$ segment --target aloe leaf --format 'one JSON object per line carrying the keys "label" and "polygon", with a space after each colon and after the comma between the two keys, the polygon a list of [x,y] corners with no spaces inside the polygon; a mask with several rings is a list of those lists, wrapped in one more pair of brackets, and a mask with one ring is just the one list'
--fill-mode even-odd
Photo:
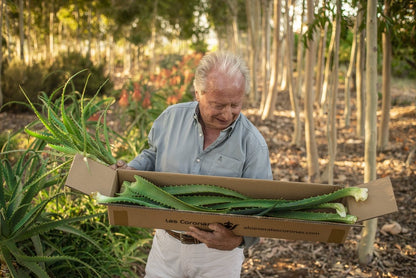
{"label": "aloe leaf", "polygon": [[165,186],[162,188],[164,191],[173,195],[197,194],[206,193],[212,193],[221,194],[223,195],[235,197],[239,199],[248,199],[248,197],[236,191],[226,188],[218,186],[213,185],[197,184],[191,184],[187,185],[177,185]]}
{"label": "aloe leaf", "polygon": [[[17,269],[16,268],[13,262],[14,262],[13,256],[12,255],[8,248],[2,244],[0,246],[0,250],[3,258],[6,264],[8,269],[13,277],[18,277]],[[14,246],[14,243],[10,243],[13,244]]]}
{"label": "aloe leaf", "polygon": [[161,204],[172,208],[184,210],[190,210],[212,212],[216,212],[220,213],[225,211],[222,210],[207,209],[191,205],[184,202],[160,188],[155,185],[147,180],[139,176],[135,175],[136,181],[129,185],[133,191],[139,193],[140,195],[150,199]]}
{"label": "aloe leaf", "polygon": [[[37,219],[44,210],[44,209],[49,202],[54,199],[65,193],[59,193],[49,198],[44,200],[31,209],[28,213],[27,212],[19,222],[17,217],[13,217],[14,215],[13,213],[9,221],[11,223],[15,223],[17,224],[13,226],[12,231],[12,235],[16,233],[20,230],[25,226],[29,226],[37,220]],[[29,204],[24,204],[24,206],[31,205]],[[16,210],[17,213],[20,210]]]}
{"label": "aloe leaf", "polygon": [[63,225],[67,225],[68,224],[82,221],[100,216],[104,215],[104,213],[98,213],[96,214],[77,217],[73,217],[65,219],[57,220],[53,220],[39,224],[35,226],[31,226],[23,231],[21,230],[19,231],[12,237],[8,240],[16,241],[16,242],[25,240],[37,234],[41,234],[57,228]]}
{"label": "aloe leaf", "polygon": [[120,196],[111,197],[103,195],[98,192],[96,192],[92,194],[92,196],[98,203],[103,204],[108,204],[123,203],[132,204],[136,205],[149,207],[154,208],[160,208],[162,207],[158,204],[153,203],[136,197]]}
{"label": "aloe leaf", "polygon": [[0,160],[0,185],[1,183],[0,190],[0,208],[5,208],[6,204],[4,190],[4,185],[3,187],[4,181],[4,177],[3,170],[4,172],[3,165]]}
{"label": "aloe leaf", "polygon": [[34,131],[31,130],[27,128],[24,128],[25,132],[30,136],[43,140],[49,143],[55,144],[59,144],[61,142],[58,140],[54,137],[47,134]]}
{"label": "aloe leaf", "polygon": [[341,203],[336,203],[330,202],[332,203],[324,203],[311,208],[312,209],[334,209],[337,213],[339,215],[342,217],[346,217],[347,213],[347,210],[345,206]]}
{"label": "aloe leaf", "polygon": [[79,237],[83,238],[92,244],[98,249],[101,251],[104,251],[99,243],[87,234],[80,230],[68,225],[62,225],[57,227],[54,229],[58,230],[75,235]]}

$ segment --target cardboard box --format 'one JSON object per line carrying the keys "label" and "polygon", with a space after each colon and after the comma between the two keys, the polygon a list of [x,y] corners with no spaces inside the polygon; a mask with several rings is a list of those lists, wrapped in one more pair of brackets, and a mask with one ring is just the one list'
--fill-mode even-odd
{"label": "cardboard box", "polygon": [[[187,230],[190,224],[206,230],[209,223],[217,222],[221,223],[238,235],[287,239],[340,243],[344,242],[351,227],[358,226],[339,223],[296,220],[270,217],[236,215],[149,208],[138,206],[113,204],[108,206],[108,212],[110,224],[138,227],[178,230]],[[331,185],[249,179],[194,175],[171,173],[128,170],[114,170],[108,167],[78,155],[74,159],[66,183],[70,187],[86,194],[90,194],[97,191],[106,196],[113,196],[118,192],[123,181],[134,181],[134,175],[142,176],[158,186],[186,184],[211,184],[226,187],[255,198],[272,198],[299,199],[332,192],[343,187]],[[395,212],[397,207],[390,178],[383,178],[359,186],[369,188],[369,196],[366,201],[357,203],[353,198],[347,198],[346,202],[350,214],[357,216],[360,221]]]}

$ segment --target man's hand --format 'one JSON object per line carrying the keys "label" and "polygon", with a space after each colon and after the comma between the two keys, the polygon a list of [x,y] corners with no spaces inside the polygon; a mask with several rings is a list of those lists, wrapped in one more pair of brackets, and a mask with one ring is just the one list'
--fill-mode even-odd
{"label": "man's hand", "polygon": [[119,160],[114,164],[110,165],[109,167],[114,170],[119,169],[123,169],[134,170],[134,168],[128,166],[126,162],[123,160]]}
{"label": "man's hand", "polygon": [[234,233],[226,228],[222,225],[218,223],[213,223],[208,226],[213,231],[211,232],[204,231],[192,226],[190,226],[187,232],[188,235],[192,236],[207,245],[207,247],[216,249],[221,250],[232,250],[240,245],[243,241],[243,237],[235,235]]}

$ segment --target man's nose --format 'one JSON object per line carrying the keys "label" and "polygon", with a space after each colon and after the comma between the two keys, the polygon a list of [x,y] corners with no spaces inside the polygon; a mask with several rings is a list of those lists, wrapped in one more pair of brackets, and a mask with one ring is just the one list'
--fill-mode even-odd
{"label": "man's nose", "polygon": [[223,120],[231,120],[233,117],[231,106],[226,106],[225,108],[224,106],[223,112],[222,110],[221,116]]}

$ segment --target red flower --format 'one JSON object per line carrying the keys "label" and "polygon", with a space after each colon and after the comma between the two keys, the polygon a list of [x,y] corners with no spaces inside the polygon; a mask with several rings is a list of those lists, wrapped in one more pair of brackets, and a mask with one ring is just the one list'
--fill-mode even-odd
{"label": "red flower", "polygon": [[142,107],[145,108],[145,109],[150,107],[151,106],[150,93],[148,92],[146,92],[145,96],[142,102]]}
{"label": "red flower", "polygon": [[142,96],[140,91],[140,87],[138,83],[134,83],[134,91],[132,97],[135,102],[139,102],[141,100]]}
{"label": "red flower", "polygon": [[123,89],[121,93],[121,96],[119,100],[119,105],[122,107],[127,107],[129,105],[128,94],[126,89]]}

